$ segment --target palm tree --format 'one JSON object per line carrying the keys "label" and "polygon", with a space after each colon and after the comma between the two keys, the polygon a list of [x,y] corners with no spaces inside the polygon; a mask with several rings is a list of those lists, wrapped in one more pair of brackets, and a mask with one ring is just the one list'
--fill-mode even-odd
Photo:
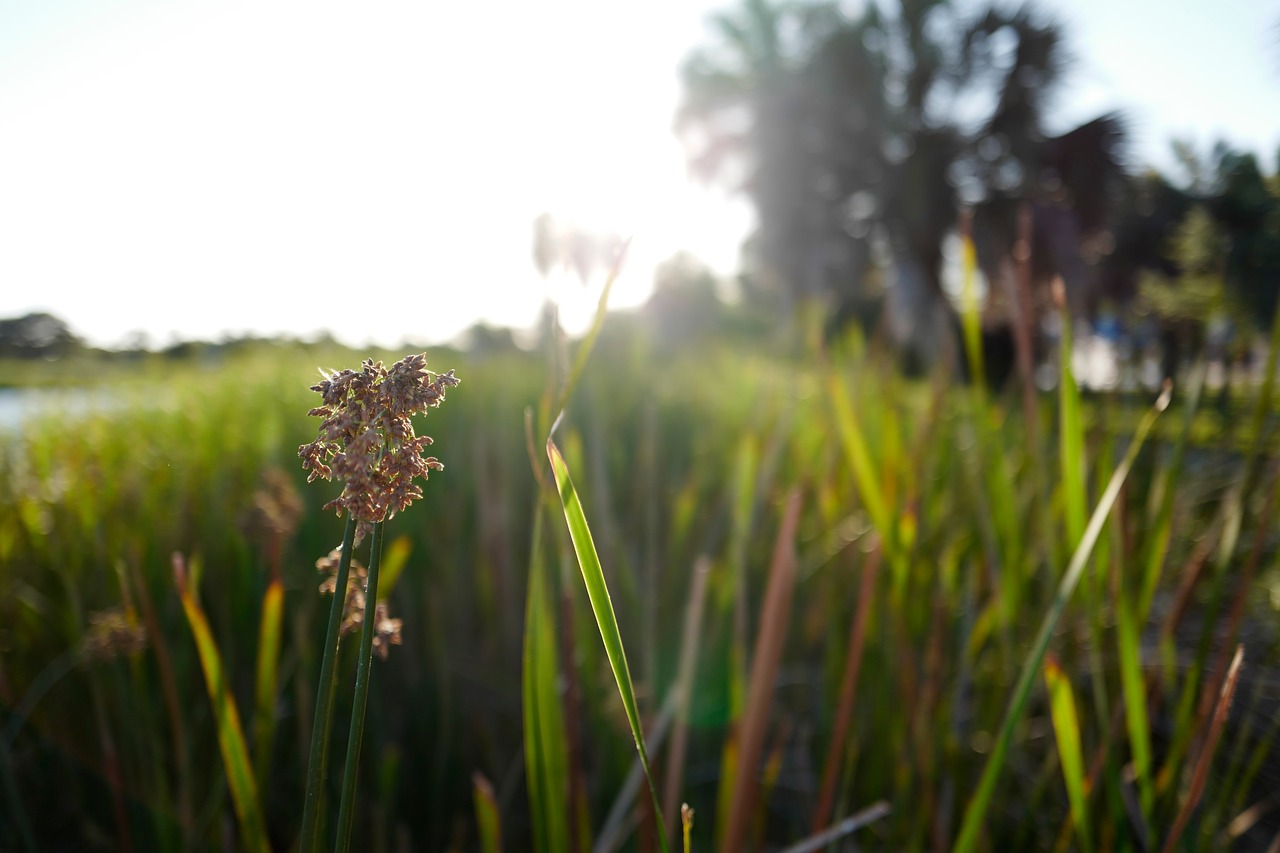
{"label": "palm tree", "polygon": [[[740,8],[715,19],[718,42],[694,53],[685,67],[686,98],[677,123],[687,139],[700,140],[690,158],[696,172],[710,177],[742,176],[736,185],[751,195],[761,224],[755,242],[758,263],[790,297],[824,296],[838,305],[865,291],[865,281],[877,267],[883,271],[899,340],[931,361],[948,349],[950,309],[941,287],[942,244],[963,206],[975,207],[975,234],[982,234],[985,257],[1004,257],[1017,239],[1013,225],[1019,204],[1033,203],[1055,250],[1037,253],[1058,267],[1071,266],[1083,240],[1106,218],[1111,176],[1118,174],[1120,124],[1108,116],[1053,139],[1044,132],[1046,104],[1064,63],[1058,27],[1026,12],[983,11],[967,24],[942,0],[902,0],[892,16],[873,5],[859,19],[847,19],[830,6],[773,6],[762,0],[746,0]],[[985,97],[995,103],[983,122],[971,121],[972,105]]]}

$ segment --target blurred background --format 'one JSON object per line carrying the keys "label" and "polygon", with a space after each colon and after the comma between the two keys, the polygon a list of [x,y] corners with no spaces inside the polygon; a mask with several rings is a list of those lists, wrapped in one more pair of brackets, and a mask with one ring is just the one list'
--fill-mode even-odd
{"label": "blurred background", "polygon": [[[660,834],[635,772],[635,751],[540,451],[562,388],[574,386],[558,440],[577,482],[611,590],[654,755],[671,843],[682,801],[695,807],[694,849],[784,849],[881,800],[889,815],[808,849],[1280,849],[1277,472],[1276,352],[1280,298],[1280,3],[1244,2],[652,2],[632,9],[590,2],[335,5],[0,0],[0,850],[295,849],[326,606],[313,565],[341,539],[342,521],[321,510],[338,486],[306,482],[295,449],[315,437],[316,373],[426,350],[430,367],[463,380],[419,426],[443,462],[419,505],[389,523],[387,605],[404,637],[374,672],[357,819],[361,850],[658,850]],[[227,767],[194,612],[202,613],[243,725],[261,821],[247,821]],[[1074,555],[1086,571],[1059,613],[1054,600]],[[1170,382],[1174,401],[1147,436],[1144,417]],[[1009,699],[1026,673],[1035,676],[1021,717]],[[1243,675],[1226,674],[1237,642],[1247,647]],[[1100,527],[1086,549],[1086,519],[1101,504]]]}

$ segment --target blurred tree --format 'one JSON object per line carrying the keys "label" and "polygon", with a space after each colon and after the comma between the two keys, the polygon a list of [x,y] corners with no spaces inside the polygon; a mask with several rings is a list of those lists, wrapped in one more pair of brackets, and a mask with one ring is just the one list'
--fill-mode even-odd
{"label": "blurred tree", "polygon": [[1156,316],[1161,324],[1165,343],[1164,374],[1173,377],[1182,361],[1196,358],[1204,348],[1206,326],[1216,318],[1229,318],[1239,322],[1243,315],[1239,301],[1226,285],[1224,274],[1227,256],[1227,241],[1219,225],[1205,206],[1197,204],[1175,229],[1168,253],[1179,272],[1174,278],[1152,270],[1142,274],[1138,286],[1140,305]]}
{"label": "blurred tree", "polygon": [[1024,10],[1010,12],[994,5],[967,19],[943,0],[902,0],[892,10],[870,3],[858,18],[846,17],[835,4],[771,4],[761,0],[744,0],[742,6],[713,18],[714,42],[694,52],[684,66],[685,99],[676,121],[696,173],[746,189],[756,206],[760,229],[747,264],[789,301],[824,296],[836,310],[865,291],[872,268],[884,268],[894,333],[931,360],[952,345],[954,319],[941,287],[942,245],[964,207],[975,208],[974,234],[984,266],[992,269],[1013,250],[1018,206],[1034,204],[1043,263],[1083,290],[1082,248],[1106,218],[1119,168],[1120,122],[1108,115],[1054,139],[1045,132],[1047,107],[1064,63],[1059,29]]}
{"label": "blurred tree", "polygon": [[1263,174],[1254,155],[1232,150],[1224,146],[1215,150],[1216,158],[1214,193],[1205,201],[1228,239],[1224,274],[1226,282],[1249,313],[1255,326],[1266,327],[1280,303],[1280,194],[1275,191],[1280,172],[1269,177]]}
{"label": "blurred tree", "polygon": [[62,320],[48,313],[37,312],[10,319],[0,320],[0,357],[25,358],[59,358],[70,354],[83,345],[82,341],[72,333],[69,326]]}
{"label": "blurred tree", "polygon": [[1197,219],[1208,215],[1223,237],[1222,268],[1218,272],[1242,312],[1245,328],[1266,328],[1280,301],[1280,160],[1276,174],[1264,175],[1256,158],[1219,141],[1204,156],[1187,142],[1174,142],[1174,151],[1185,186],[1181,190],[1153,172],[1133,181],[1116,228],[1117,263],[1111,277],[1119,280],[1136,270],[1149,269],[1171,278],[1185,270],[1177,252],[1168,252],[1168,246],[1179,242],[1179,234],[1193,205],[1204,209]]}
{"label": "blurred tree", "polygon": [[685,344],[698,341],[716,330],[725,307],[717,294],[718,282],[712,270],[688,252],[681,252],[659,265],[655,272],[653,293],[642,310],[651,327],[654,341],[662,349],[673,349]]}

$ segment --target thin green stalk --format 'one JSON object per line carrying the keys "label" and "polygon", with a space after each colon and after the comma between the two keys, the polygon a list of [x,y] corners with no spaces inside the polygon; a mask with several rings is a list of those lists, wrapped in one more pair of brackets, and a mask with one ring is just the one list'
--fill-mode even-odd
{"label": "thin green stalk", "polygon": [[344,771],[338,823],[336,849],[344,853],[350,849],[350,840],[354,814],[355,795],[358,784],[358,769],[372,666],[372,653],[373,639],[377,629],[376,607],[384,521],[373,524],[370,560],[368,569],[364,616],[361,635],[346,764]]}
{"label": "thin green stalk", "polygon": [[325,641],[317,692],[302,823],[300,851],[307,853],[321,849],[319,838],[320,801],[327,779],[327,763],[332,713],[336,692],[336,665],[340,640],[339,632],[346,594],[356,523],[354,519],[349,517],[345,530]]}

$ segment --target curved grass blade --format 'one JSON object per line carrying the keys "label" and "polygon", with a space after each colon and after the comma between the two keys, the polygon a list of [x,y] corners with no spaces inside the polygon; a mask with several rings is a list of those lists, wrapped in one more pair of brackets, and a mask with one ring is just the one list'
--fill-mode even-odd
{"label": "curved grass blade", "polygon": [[1153,408],[1143,417],[1122,461],[1115,471],[1093,514],[1069,564],[1023,668],[1012,695],[996,741],[974,794],[967,808],[954,850],[958,853],[970,853],[976,848],[979,834],[1017,725],[1025,711],[1035,677],[1040,669],[1054,630],[1089,561],[1098,538],[1140,449],[1160,413],[1167,407],[1170,394],[1167,388]]}
{"label": "curved grass blade", "polygon": [[567,524],[595,618],[610,662],[651,794],[660,844],[663,853],[668,853],[669,846],[655,782],[650,767],[632,682],[620,633],[603,572],[579,498],[573,485],[567,465],[553,441],[548,439],[547,450]]}
{"label": "curved grass blade", "polygon": [[243,833],[245,846],[255,853],[271,853],[254,777],[238,712],[226,680],[222,660],[206,617],[187,582],[185,563],[180,554],[174,556],[175,576],[184,612],[193,632],[208,691],[213,707],[219,745],[235,811]]}

